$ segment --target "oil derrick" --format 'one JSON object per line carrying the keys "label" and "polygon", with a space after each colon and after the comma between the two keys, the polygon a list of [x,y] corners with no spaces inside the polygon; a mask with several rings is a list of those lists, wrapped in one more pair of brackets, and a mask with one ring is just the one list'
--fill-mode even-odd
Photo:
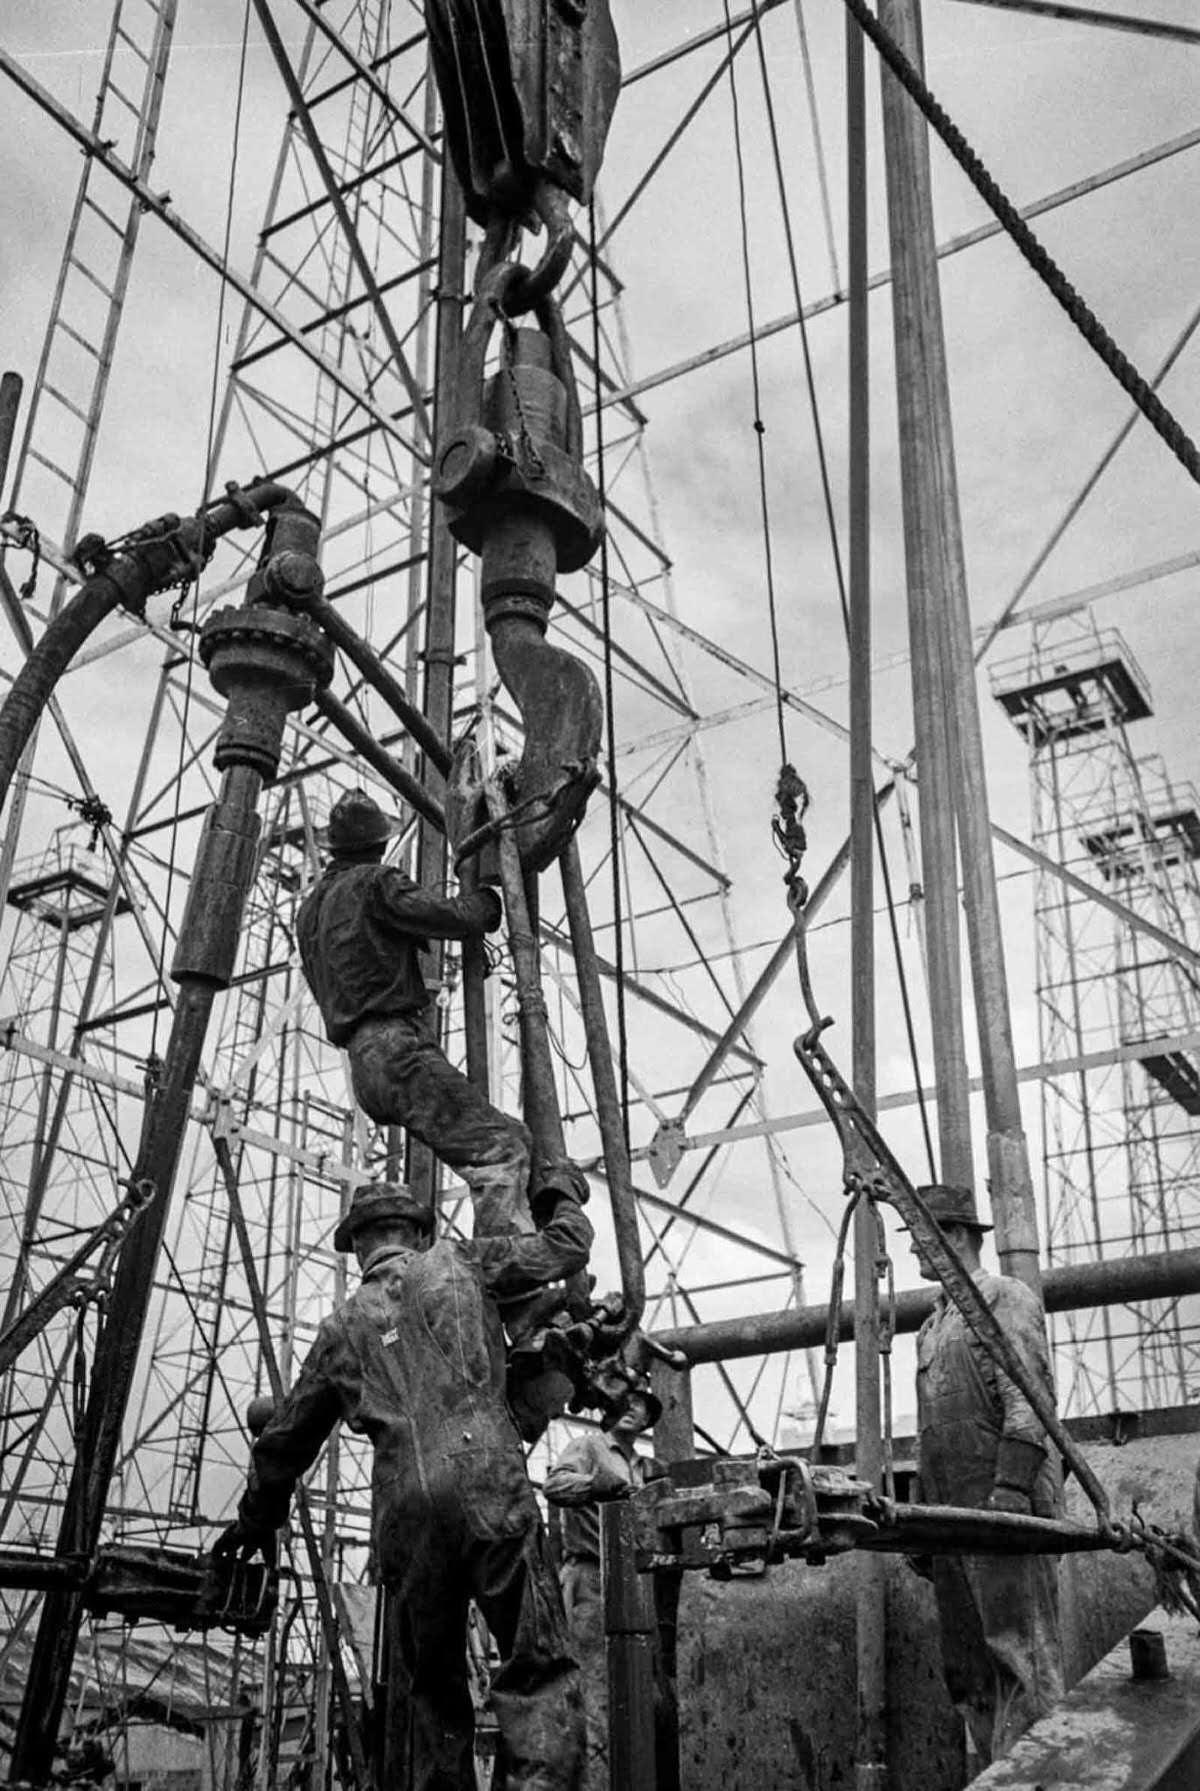
{"label": "oil derrick", "polygon": [[[1045,1230],[1049,1262],[1066,1263],[1189,1247],[1200,1235],[1200,1091],[1196,1049],[1200,996],[1194,957],[1198,920],[1196,858],[1200,844],[1194,791],[1171,783],[1160,760],[1140,749],[1141,724],[1153,715],[1150,690],[1140,667],[1117,630],[1098,630],[1089,618],[1035,627],[1028,656],[995,668],[992,691],[1029,746],[1034,842],[1046,860],[1034,873],[1045,1166]],[[1061,1396],[1067,1409],[1085,1413],[1186,1403],[1195,1391],[1200,1335],[1195,1298],[1102,1308],[1055,1324]]]}
{"label": "oil derrick", "polygon": [[[108,873],[89,847],[88,829],[76,824],[58,830],[49,853],[16,865],[7,901],[15,919],[0,995],[10,1042],[0,1067],[2,1105],[5,1302],[0,1329],[9,1351],[4,1379],[3,1516],[0,1534],[5,1541],[43,1542],[52,1535],[76,1413],[96,1329],[99,1255],[80,1265],[65,1296],[23,1348],[12,1330],[20,1314],[63,1270],[80,1246],[117,1206],[123,1169],[119,1139],[130,1113],[129,1066],[118,1060],[113,1033],[102,1017],[83,1040],[72,1033],[72,1019],[87,981],[108,892]],[[59,1110],[60,1083],[54,1054],[62,1061],[78,1053],[98,1079],[78,1079]],[[111,1008],[116,980],[111,973],[97,992],[97,1008]],[[19,1601],[6,1594],[7,1617],[15,1621]]]}
{"label": "oil derrick", "polygon": [[[490,681],[475,674],[473,605],[461,602],[457,638],[430,646],[425,608],[419,407],[387,343],[376,295],[366,292],[304,121],[318,120],[323,156],[345,208],[360,221],[419,390],[431,384],[434,209],[425,203],[423,46],[386,43],[380,13],[356,7],[328,33],[315,27],[292,69],[311,105],[289,120],[244,317],[236,324],[233,374],[209,458],[214,479],[263,466],[294,482],[324,522],[328,597],[389,659],[409,694],[422,698],[434,673],[460,710]],[[191,1540],[215,1517],[244,1457],[243,1398],[260,1387],[259,1354],[222,1188],[211,1167],[212,1140],[228,1138],[273,1324],[299,1353],[334,1287],[325,1241],[352,1174],[379,1170],[388,1140],[345,1137],[346,1092],[339,1060],[320,1037],[297,983],[289,938],[290,913],[312,867],[314,836],[337,791],[364,781],[382,795],[393,788],[356,748],[342,743],[325,711],[289,720],[283,772],[265,804],[264,847],[230,992],[219,998],[169,1236],[171,1256],[152,1322],[151,1347],[120,1464],[139,1500],[138,1528],[160,1539]],[[680,655],[706,653],[704,640],[680,618],[652,508],[645,522],[610,466],[613,555],[606,590],[594,571],[568,590],[552,631],[601,666],[610,641],[619,709],[616,752],[632,773],[616,804],[615,841],[625,875],[620,911],[604,884],[613,832],[599,802],[585,829],[608,1003],[624,964],[634,1122],[643,1140],[684,1101],[701,1141],[685,1139],[662,1181],[694,1150],[675,1190],[644,1188],[661,1294],[676,1297],[681,1317],[696,1315],[689,1251],[697,1239],[722,1252],[724,1273],[763,1269],[794,1287],[795,1249],[762,1242],[703,1212],[729,1122],[753,1115],[763,1063],[738,1030],[723,1038],[741,999],[736,960],[708,963],[709,942],[728,943],[729,878],[702,804],[678,818],[703,773],[703,734]],[[213,780],[210,756],[220,708],[194,658],[195,628],[246,585],[247,565],[228,552],[199,590],[155,606],[146,624],[123,622],[91,651],[116,669],[118,652],[150,631],[165,651],[128,834],[128,851],[146,856],[169,957]],[[583,1156],[597,1153],[591,1101],[576,1071],[582,1045],[564,916],[547,904],[544,945],[568,1127]],[[619,337],[618,285],[601,254],[600,387],[617,395],[632,382]],[[420,758],[386,708],[347,666],[351,712],[407,766]],[[164,992],[149,988],[150,1014],[125,1021],[124,1049],[146,1059],[169,1022]],[[332,1544],[351,1551],[366,1529],[352,1474],[337,1490],[345,1522]],[[641,443],[637,405],[614,396],[610,457]],[[511,997],[506,972],[492,985],[494,1037],[504,1040]],[[518,719],[497,699],[496,732],[519,753]],[[747,668],[713,657],[732,697],[743,694]],[[516,1050],[504,1049],[496,1069],[516,1107]],[[737,1427],[749,1400],[730,1377],[729,1426]],[[589,315],[582,303],[575,322],[590,353]],[[424,326],[427,356],[423,372],[416,353]]]}

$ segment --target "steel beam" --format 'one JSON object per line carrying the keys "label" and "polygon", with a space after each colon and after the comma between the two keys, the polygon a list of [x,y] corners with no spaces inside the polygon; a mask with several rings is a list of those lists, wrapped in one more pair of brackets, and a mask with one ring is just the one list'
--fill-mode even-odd
{"label": "steel beam", "polygon": [[[1047,1268],[1043,1273],[1042,1290],[1046,1312],[1052,1313],[1200,1294],[1200,1248]],[[656,1332],[655,1341],[683,1352],[692,1366],[817,1347],[824,1342],[828,1317],[827,1306],[789,1309]],[[895,1332],[914,1333],[932,1310],[938,1293],[929,1287],[899,1292],[895,1302]],[[854,1335],[854,1304],[843,1302],[838,1329],[839,1340],[848,1342]]]}
{"label": "steel beam", "polygon": [[1125,14],[1108,12],[1066,3],[1061,0],[966,0],[971,4],[984,5],[1028,15],[1038,16],[1067,23],[1080,23],[1197,45],[1200,41],[1200,30],[1182,25]]}
{"label": "steel beam", "polygon": [[427,465],[429,455],[405,438],[386,411],[296,327],[173,210],[169,194],[156,194],[125,164],[97,134],[83,125],[6,51],[0,48],[0,72],[5,74],[91,156],[140,201],[142,209],[154,214],[197,258],[230,284],[254,311],[266,319],[391,438]]}
{"label": "steel beam", "polygon": [[[1200,145],[1199,127],[1053,192],[1019,209],[1019,214],[1026,222],[1134,175],[1173,156]],[[606,407],[628,403],[641,395],[747,348],[751,337],[744,332],[684,360],[669,365],[607,393],[602,403]],[[991,221],[938,244],[937,255],[940,261],[1003,234],[1000,223]],[[795,327],[800,315],[794,310],[759,324],[754,339],[759,342]],[[836,291],[805,305],[802,314],[806,321],[839,308],[847,299],[845,291]],[[869,290],[876,291],[891,282],[894,270],[889,266],[870,276]]]}
{"label": "steel beam", "polygon": [[[424,395],[415,379],[389,311],[314,122],[310,110],[266,0],[253,0],[254,8],[284,84],[296,117],[333,209],[351,257],[411,403],[417,424],[426,441],[430,439],[430,422]],[[378,80],[356,61],[357,71],[381,93],[386,93]],[[314,8],[310,7],[310,16],[337,41],[337,36]]]}

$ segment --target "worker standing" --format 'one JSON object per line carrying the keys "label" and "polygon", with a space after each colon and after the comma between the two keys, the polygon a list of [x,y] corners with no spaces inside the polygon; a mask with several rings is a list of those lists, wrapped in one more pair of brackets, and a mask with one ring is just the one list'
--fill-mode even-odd
{"label": "worker standing", "polygon": [[602,1429],[584,1434],[570,1443],[548,1474],[543,1488],[548,1501],[562,1508],[563,1563],[561,1581],[572,1647],[580,1665],[586,1726],[586,1764],[582,1791],[610,1791],[608,1728],[608,1689],[600,1542],[600,1502],[624,1497],[644,1483],[650,1463],[634,1449],[637,1437],[661,1418],[661,1403],[641,1377],[608,1404]]}
{"label": "worker standing", "polygon": [[[918,1464],[921,1499],[928,1502],[1050,1517],[1060,1515],[1060,1466],[1028,1401],[979,1343],[959,1309],[942,1294],[919,1334],[917,1348]],[[946,1684],[984,1764],[999,1756],[1064,1694],[1056,1559],[1044,1555],[932,1558]],[[947,1242],[955,1249],[1029,1373],[1054,1397],[1042,1308],[1036,1296],[1018,1279],[989,1273],[981,1266],[981,1244],[990,1226],[980,1221],[970,1188],[939,1183],[918,1189]],[[924,1280],[938,1279],[915,1239],[912,1245]]]}
{"label": "worker standing", "polygon": [[267,1552],[286,1517],[291,1494],[339,1418],[373,1444],[372,1547],[387,1599],[389,1684],[408,1720],[395,1770],[413,1791],[474,1791],[473,1712],[464,1670],[469,1601],[474,1598],[498,1646],[502,1663],[490,1687],[500,1733],[495,1791],[579,1791],[583,1746],[579,1675],[522,1448],[505,1400],[504,1340],[496,1300],[529,1293],[584,1266],[593,1233],[573,1196],[561,1193],[540,1233],[432,1243],[428,1215],[402,1187],[363,1186],[334,1234],[335,1249],[355,1252],[364,1279],[356,1293],[322,1323],[295,1385],[254,1443],[249,1480],[235,1519],[217,1543],[217,1554]]}
{"label": "worker standing", "polygon": [[[355,1098],[374,1122],[403,1126],[465,1180],[472,1196],[477,1237],[531,1232],[530,1191],[531,1137],[523,1122],[496,1109],[465,1075],[451,1065],[437,1043],[418,955],[431,939],[467,939],[495,931],[502,921],[502,903],[490,885],[456,898],[425,891],[397,867],[383,865],[384,848],[399,826],[363,791],[343,794],[331,811],[327,834],[330,862],[297,914],[297,935],[303,972],[321,1012],[329,1040],[348,1051]],[[550,1201],[561,1190],[586,1201],[587,1183],[574,1164],[557,1162],[538,1165],[532,1197]]]}

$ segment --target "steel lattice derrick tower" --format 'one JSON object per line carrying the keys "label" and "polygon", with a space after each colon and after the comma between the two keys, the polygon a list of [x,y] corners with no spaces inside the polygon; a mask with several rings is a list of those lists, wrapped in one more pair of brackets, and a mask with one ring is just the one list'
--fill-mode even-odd
{"label": "steel lattice derrick tower", "polygon": [[[6,1141],[0,1173],[4,1220],[2,1242],[6,1293],[0,1320],[0,1336],[73,1254],[84,1237],[116,1205],[123,1164],[119,1138],[130,1107],[112,1088],[79,1083],[61,1121],[61,1140],[52,1165],[45,1162],[47,1135],[57,1079],[55,1061],[80,1045],[69,1036],[69,1021],[87,978],[108,888],[106,871],[89,847],[84,827],[60,829],[48,854],[18,863],[8,899],[17,919],[0,986],[0,1000],[7,1026],[40,1054],[7,1052],[0,1081],[0,1133]],[[61,1464],[74,1420],[76,1363],[95,1328],[96,1309],[69,1301],[17,1357],[5,1380],[0,1536],[42,1538],[53,1525],[53,1504],[61,1495]],[[119,1068],[108,1032],[84,1046],[91,1064],[112,1074]],[[116,984],[111,967],[99,999],[107,1006]],[[84,1267],[78,1285],[90,1280]]]}
{"label": "steel lattice derrick tower", "polygon": [[[992,689],[1030,746],[1034,845],[1078,881],[1066,882],[1046,868],[1036,871],[1035,888],[1045,1176],[1044,1205],[1047,1260],[1057,1263],[1188,1246],[1200,1235],[1200,1079],[1195,1052],[1200,1015],[1200,979],[1170,941],[1193,947],[1197,936],[1197,812],[1193,792],[1172,785],[1158,759],[1140,754],[1135,728],[1152,714],[1149,689],[1124,640],[1085,616],[1035,628],[1027,658],[995,668]],[[1187,1402],[1195,1389],[1200,1339],[1194,1300],[1098,1309],[1053,1325],[1064,1408],[1086,1412]],[[1111,900],[1102,907],[1087,892],[1089,883]]]}
{"label": "steel lattice derrick tower", "polygon": [[[393,9],[389,37],[382,6],[326,7],[302,49],[286,56],[304,102],[287,121],[247,290],[226,300],[231,365],[211,441],[196,427],[197,464],[207,453],[211,483],[265,469],[294,485],[325,520],[324,564],[330,597],[417,696],[426,690],[426,435],[419,418],[432,389],[439,174],[428,152],[437,118],[425,85],[419,8]],[[385,1143],[353,1125],[342,1063],[323,1039],[296,971],[292,918],[317,856],[315,833],[339,791],[362,782],[383,796],[388,788],[316,713],[293,717],[283,770],[265,806],[262,860],[234,986],[218,1008],[180,1181],[111,1519],[123,1536],[183,1542],[208,1540],[245,1469],[244,1403],[261,1385],[261,1352],[211,1142],[228,1132],[274,1337],[295,1359],[336,1292],[328,1238],[351,1177],[380,1170]],[[625,393],[635,376],[620,330],[619,282],[602,251],[600,362],[611,508],[609,592],[621,799],[615,816],[633,1120],[654,1302],[682,1320],[710,1313],[728,1283],[770,1274],[794,1293],[799,1265],[784,1223],[777,1238],[744,1226],[736,1195],[748,1172],[762,1182],[763,1138],[725,1146],[724,1129],[756,1112],[764,1062],[739,1029],[695,1103],[696,1124],[719,1136],[682,1167],[675,1185],[655,1191],[646,1161],[654,1134],[702,1072],[746,993],[729,906],[733,880],[704,800],[703,716],[690,674],[700,666],[709,704],[716,675],[723,704],[770,705],[770,683],[681,620],[652,493],[644,486],[645,419]],[[228,547],[172,623],[164,601],[145,625],[120,623],[83,658],[114,673],[152,636],[164,654],[125,838],[146,890],[144,908],[169,960],[204,806],[212,794],[211,745],[220,709],[194,656],[192,629],[213,605],[239,598],[249,558]],[[558,894],[548,879],[543,920],[572,1150],[594,1159],[595,1131]],[[615,1039],[616,925],[610,890],[612,834],[601,791],[582,837]],[[168,997],[151,964],[115,1000],[126,1077],[154,1052]],[[596,569],[567,586],[554,626],[561,644],[602,662],[606,629]],[[367,1530],[360,1464],[345,1450],[316,1507],[337,1517],[332,1546],[351,1561]],[[452,704],[460,715],[493,689],[467,579],[461,577]],[[389,712],[345,665],[335,687],[374,736],[411,764],[417,756]],[[508,978],[503,967],[492,982],[496,1084],[510,1108],[520,1099],[508,1034]],[[727,1435],[753,1399],[759,1426],[770,1430],[776,1388],[729,1377]],[[586,411],[595,381],[586,281],[570,310]],[[375,273],[368,291],[347,233],[347,218]],[[696,1265],[699,1243],[720,1254],[720,1269]],[[457,998],[450,987],[450,1050],[457,1051]],[[500,701],[496,732],[516,740]]]}

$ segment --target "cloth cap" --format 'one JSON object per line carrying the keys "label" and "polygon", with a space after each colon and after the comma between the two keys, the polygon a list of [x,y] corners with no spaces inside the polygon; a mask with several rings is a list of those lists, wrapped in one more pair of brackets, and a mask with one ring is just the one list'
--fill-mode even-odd
{"label": "cloth cap", "polygon": [[342,794],[331,811],[325,837],[326,843],[331,853],[354,852],[383,844],[400,830],[401,824],[397,819],[388,816],[374,800],[360,789]]}
{"label": "cloth cap", "polygon": [[432,1213],[417,1201],[403,1184],[387,1183],[383,1184],[360,1184],[355,1190],[349,1207],[334,1233],[333,1244],[335,1251],[346,1253],[352,1249],[355,1236],[366,1227],[393,1219],[403,1220],[430,1229],[432,1225]]}
{"label": "cloth cap", "polygon": [[991,1231],[993,1227],[979,1218],[973,1191],[967,1186],[935,1183],[918,1187],[916,1191],[939,1226],[954,1224],[971,1227],[981,1232]]}

